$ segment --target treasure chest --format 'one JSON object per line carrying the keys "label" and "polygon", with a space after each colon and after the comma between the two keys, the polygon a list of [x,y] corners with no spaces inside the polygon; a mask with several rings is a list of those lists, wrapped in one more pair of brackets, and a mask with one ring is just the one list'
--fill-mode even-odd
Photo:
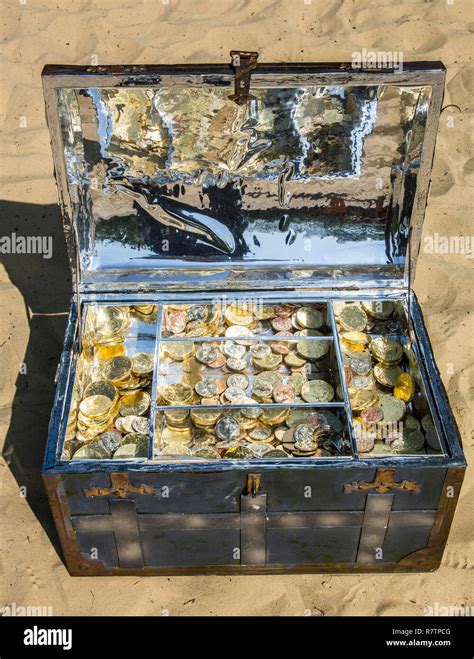
{"label": "treasure chest", "polygon": [[355,68],[347,64],[259,64],[255,52],[233,52],[230,65],[45,67],[43,79],[47,115],[74,288],[42,474],[68,568],[72,575],[423,571],[437,569],[446,543],[466,465],[457,429],[438,372],[413,285],[446,71],[440,62],[405,63],[402,70]]}

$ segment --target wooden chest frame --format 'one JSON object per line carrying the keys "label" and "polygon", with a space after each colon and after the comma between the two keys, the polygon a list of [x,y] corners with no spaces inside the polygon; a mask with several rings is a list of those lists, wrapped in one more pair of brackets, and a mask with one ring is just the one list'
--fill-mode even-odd
{"label": "wooden chest frame", "polygon": [[[233,87],[234,73],[230,66],[217,65],[92,67],[46,67],[44,75],[45,96],[66,238],[75,287],[61,362],[42,475],[68,568],[72,575],[247,574],[325,572],[429,572],[439,566],[450,528],[466,466],[459,435],[444,391],[412,286],[419,249],[438,120],[443,98],[444,68],[439,62],[405,63],[403,71],[354,69],[351,64],[261,65],[252,76],[252,89],[296,79],[303,85],[390,85],[396,76],[399,85],[431,85],[432,92],[419,173],[414,196],[408,184],[404,198],[412,215],[403,268],[392,263],[370,269],[354,266],[310,269],[307,264],[293,266],[287,261],[268,267],[206,263],[203,276],[161,267],[159,279],[153,268],[143,268],[138,274],[121,272],[115,277],[98,269],[89,279],[81,261],[81,245],[88,245],[87,224],[79,231],[75,218],[78,194],[71,193],[64,158],[58,96],[73,89],[160,87],[164,80],[196,89]],[[351,459],[225,460],[209,463],[104,461],[78,462],[60,460],[65,418],[71,399],[84,303],[110,304],[157,303],[180,299],[184,292],[198,300],[231,291],[233,296],[287,297],[334,300],[403,298],[410,311],[409,325],[444,451],[442,456],[355,458]],[[237,70],[236,102],[246,102],[255,53],[239,53],[248,65]],[[90,106],[85,106],[88,123],[91,119]]]}

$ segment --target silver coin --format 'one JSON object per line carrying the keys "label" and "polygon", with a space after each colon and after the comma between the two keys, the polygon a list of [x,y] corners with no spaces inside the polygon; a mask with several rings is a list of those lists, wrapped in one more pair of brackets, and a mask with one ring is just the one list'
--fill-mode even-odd
{"label": "silver coin", "polygon": [[259,398],[266,398],[271,396],[273,390],[273,386],[269,380],[256,379],[252,386],[252,394]]}
{"label": "silver coin", "polygon": [[250,348],[250,352],[253,357],[259,359],[269,356],[272,352],[270,346],[266,343],[259,343],[253,344]]}
{"label": "silver coin", "polygon": [[227,415],[223,417],[216,423],[215,430],[217,437],[221,440],[228,440],[235,439],[240,433],[240,424],[234,416]]}
{"label": "silver coin", "polygon": [[312,425],[306,424],[299,424],[295,427],[294,436],[295,441],[313,441],[314,428]]}
{"label": "silver coin", "polygon": [[196,352],[196,359],[202,363],[208,364],[214,361],[218,356],[219,352],[215,347],[211,346],[203,345]]}
{"label": "silver coin", "polygon": [[238,344],[232,341],[225,341],[223,347],[223,351],[226,356],[231,357],[238,359],[241,359],[246,352],[246,347]]}
{"label": "silver coin", "polygon": [[150,428],[150,418],[137,416],[132,422],[132,429],[137,433],[148,435]]}
{"label": "silver coin", "polygon": [[118,430],[111,430],[105,432],[97,438],[97,444],[106,450],[109,455],[113,454],[121,444],[122,436]]}
{"label": "silver coin", "polygon": [[228,368],[234,371],[243,371],[247,368],[247,363],[245,359],[244,359],[229,357],[226,361]]}
{"label": "silver coin", "polygon": [[210,397],[214,396],[217,391],[217,384],[212,380],[199,380],[195,385],[195,390],[199,396],[204,397]]}
{"label": "silver coin", "polygon": [[241,389],[245,391],[249,384],[249,380],[247,376],[242,374],[235,373],[229,376],[226,381],[227,385],[229,388],[233,387]]}
{"label": "silver coin", "polygon": [[245,396],[245,391],[237,387],[228,387],[224,393],[225,398],[227,398],[227,400],[232,401],[238,398],[246,397]]}
{"label": "silver coin", "polygon": [[118,417],[115,422],[116,429],[123,433],[127,434],[128,433],[133,432],[133,421],[138,417],[135,415],[128,415],[126,416]]}
{"label": "silver coin", "polygon": [[356,374],[361,375],[367,375],[371,370],[372,366],[372,362],[371,357],[367,352],[362,355],[350,358],[350,367]]}

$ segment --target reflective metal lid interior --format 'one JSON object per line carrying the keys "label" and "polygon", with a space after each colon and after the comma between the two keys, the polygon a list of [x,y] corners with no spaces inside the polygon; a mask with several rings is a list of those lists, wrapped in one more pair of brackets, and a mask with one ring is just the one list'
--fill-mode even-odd
{"label": "reflective metal lid interior", "polygon": [[253,100],[240,106],[228,97],[233,93],[234,76],[230,67],[182,67],[46,67],[43,78],[57,176],[73,270],[77,271],[81,291],[255,288],[283,287],[407,287],[407,238],[411,227],[412,271],[419,244],[444,81],[444,69],[440,63],[406,64],[402,72],[346,70],[342,65],[259,66],[250,78]]}

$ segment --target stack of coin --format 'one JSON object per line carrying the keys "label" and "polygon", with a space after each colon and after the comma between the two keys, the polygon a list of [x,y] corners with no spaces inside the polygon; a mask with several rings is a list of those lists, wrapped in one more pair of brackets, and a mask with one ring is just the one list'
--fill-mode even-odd
{"label": "stack of coin", "polygon": [[85,340],[88,340],[96,346],[112,346],[123,343],[127,331],[130,325],[130,318],[128,308],[115,306],[100,306],[89,307],[87,315],[86,322]]}
{"label": "stack of coin", "polygon": [[76,439],[86,443],[95,438],[112,425],[117,414],[117,410],[118,400],[113,400],[107,395],[98,393],[87,395],[80,403],[77,418],[77,426]]}
{"label": "stack of coin", "polygon": [[239,336],[271,335],[288,336],[296,335],[313,336],[329,333],[327,321],[327,309],[325,305],[316,303],[299,305],[287,303],[266,305],[258,301],[242,299],[231,303],[200,304],[188,305],[168,305],[164,307],[162,337],[211,337],[225,336],[232,338]]}
{"label": "stack of coin", "polygon": [[270,459],[294,457],[326,457],[350,453],[349,443],[343,440],[343,424],[337,416],[330,411],[311,408],[299,408],[258,406],[231,409],[219,407],[202,409],[183,410],[180,418],[174,418],[173,414],[181,410],[160,410],[156,415],[155,452],[158,457],[167,459],[184,457],[202,459]]}
{"label": "stack of coin", "polygon": [[[371,453],[375,455],[394,454],[416,454],[425,448],[425,437],[419,428],[419,424],[410,412],[414,412],[411,402],[416,394],[415,380],[410,373],[411,364],[404,356],[406,352],[403,343],[407,343],[406,327],[395,315],[397,303],[390,301],[374,301],[366,302],[340,302],[332,304],[335,312],[344,367],[344,377],[353,413],[353,429],[359,453]],[[342,385],[336,389],[339,397],[343,398]],[[418,427],[413,427],[413,421],[418,423]],[[388,336],[389,333],[398,337]]]}
{"label": "stack of coin", "polygon": [[135,436],[148,437],[150,422],[148,416],[151,399],[151,389],[154,367],[154,353],[141,351],[129,356],[125,342],[130,336],[130,326],[134,316],[141,315],[149,317],[156,313],[156,305],[144,305],[133,307],[101,306],[89,307],[86,319],[86,331],[84,337],[84,349],[79,358],[81,369],[75,383],[73,400],[77,401],[70,411],[66,434],[68,459],[96,459],[128,457],[148,457],[148,442],[131,442]]}
{"label": "stack of coin", "polygon": [[160,363],[162,376],[158,390],[158,403],[162,405],[180,405],[201,404],[205,405],[257,403],[330,402],[334,397],[334,389],[330,383],[332,377],[328,355],[330,340],[305,338],[298,340],[267,341],[232,339],[216,341],[184,341],[174,340],[162,342]]}

